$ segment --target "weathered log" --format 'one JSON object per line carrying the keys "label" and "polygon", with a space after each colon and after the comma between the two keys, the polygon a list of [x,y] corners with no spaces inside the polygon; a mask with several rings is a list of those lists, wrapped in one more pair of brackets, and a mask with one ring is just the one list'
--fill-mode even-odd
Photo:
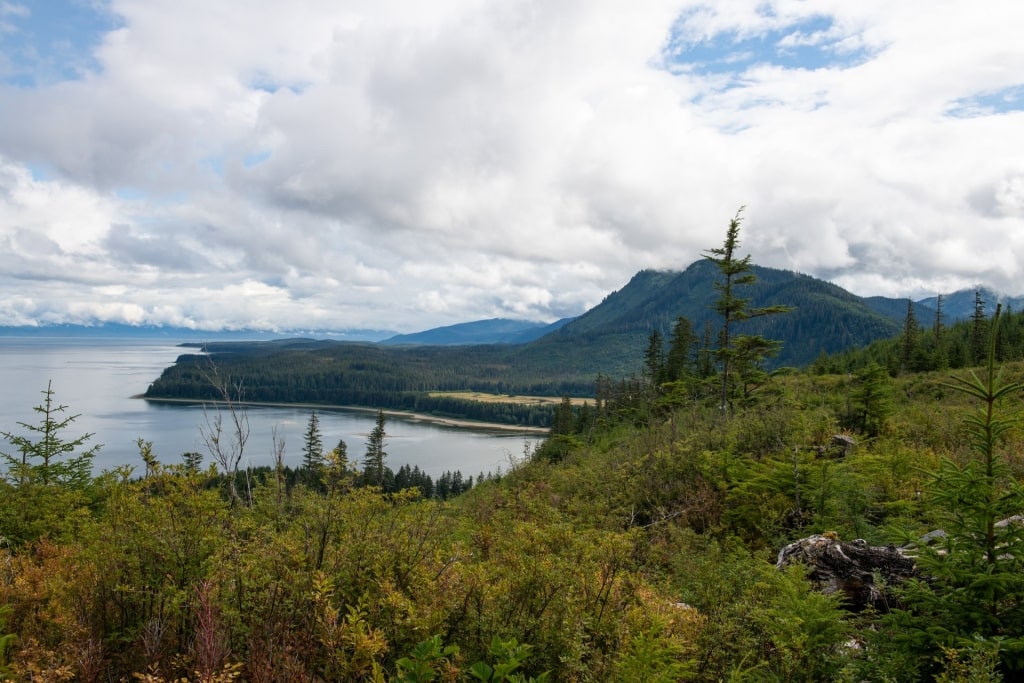
{"label": "weathered log", "polygon": [[871,546],[862,539],[844,543],[832,534],[808,536],[786,546],[779,553],[777,565],[780,569],[796,561],[809,567],[809,578],[823,593],[840,595],[846,607],[858,612],[869,606],[884,612],[896,603],[891,587],[918,575],[914,560],[895,546]]}

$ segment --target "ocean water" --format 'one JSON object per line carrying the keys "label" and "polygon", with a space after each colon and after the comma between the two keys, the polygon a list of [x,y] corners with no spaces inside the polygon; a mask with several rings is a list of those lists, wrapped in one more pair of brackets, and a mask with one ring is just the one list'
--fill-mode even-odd
{"label": "ocean water", "polygon": [[[78,416],[62,437],[72,439],[91,432],[90,444],[102,444],[94,463],[97,472],[125,465],[141,468],[137,439],[153,442],[153,451],[162,463],[179,463],[184,452],[204,453],[204,464],[212,462],[200,433],[218,413],[216,405],[155,403],[138,398],[169,364],[186,351],[171,342],[109,339],[25,338],[0,337],[0,431],[32,437],[19,423],[38,424],[42,416],[32,408],[41,405],[49,383],[55,404],[67,406],[60,417]],[[508,469],[512,461],[522,459],[524,446],[532,447],[539,440],[536,434],[469,428],[456,428],[420,420],[387,416],[387,465],[396,471],[403,464],[415,465],[434,478],[447,471],[461,471],[465,477]],[[273,464],[274,432],[285,443],[284,458],[286,465],[300,466],[303,437],[310,415],[309,407],[247,407],[250,434],[243,456],[242,467]],[[358,463],[365,453],[365,442],[377,418],[374,411],[316,408],[325,450],[345,440],[350,460]],[[0,438],[0,452],[18,455],[9,442]],[[226,412],[223,417],[225,428],[230,423]]]}

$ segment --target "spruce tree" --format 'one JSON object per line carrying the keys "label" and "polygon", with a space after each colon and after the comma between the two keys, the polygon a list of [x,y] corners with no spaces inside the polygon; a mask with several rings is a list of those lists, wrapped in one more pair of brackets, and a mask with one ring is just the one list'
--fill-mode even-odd
{"label": "spruce tree", "polygon": [[648,381],[651,385],[656,386],[661,382],[663,374],[665,360],[664,353],[664,343],[660,332],[656,327],[651,333],[649,337],[647,349],[645,353],[645,370]]}
{"label": "spruce tree", "polygon": [[72,425],[79,415],[63,415],[69,406],[55,403],[52,383],[48,383],[47,389],[42,391],[45,401],[32,409],[41,416],[40,424],[16,423],[34,436],[15,435],[9,432],[0,432],[19,452],[17,456],[6,453],[0,453],[8,464],[7,478],[21,486],[30,483],[44,485],[57,485],[75,488],[84,487],[91,479],[92,461],[100,446],[94,445],[76,454],[93,437],[91,432],[72,439],[65,439],[61,433]]}
{"label": "spruce tree", "polygon": [[970,354],[970,364],[975,365],[981,365],[984,361],[987,348],[988,332],[988,322],[985,316],[985,302],[982,298],[980,290],[976,290],[975,295],[974,307],[971,319]]}
{"label": "spruce tree", "polygon": [[319,426],[319,419],[315,410],[312,410],[307,424],[307,428],[304,435],[303,458],[303,466],[310,471],[314,471],[319,469],[323,462],[323,452],[322,437]]}
{"label": "spruce tree", "polygon": [[325,470],[326,487],[328,491],[335,491],[347,487],[351,482],[351,474],[347,451],[347,444],[343,439],[339,439],[338,443],[334,449],[326,455]]}
{"label": "spruce tree", "polygon": [[750,308],[750,299],[739,296],[738,288],[755,284],[756,276],[752,271],[751,256],[737,257],[737,251],[740,245],[739,235],[743,206],[729,223],[723,247],[710,249],[704,257],[716,264],[722,279],[713,285],[719,294],[714,307],[723,320],[719,335],[719,342],[716,354],[721,369],[720,408],[724,413],[728,408],[732,370],[745,365],[747,373],[759,368],[763,359],[778,350],[776,344],[760,336],[738,335],[734,333],[734,325],[748,319],[786,312],[792,309],[785,306],[772,306],[760,308]]}
{"label": "spruce tree", "polygon": [[850,419],[853,426],[872,437],[879,435],[888,419],[895,411],[892,388],[889,375],[885,368],[873,362],[858,373],[856,387],[853,393]]}
{"label": "spruce tree", "polygon": [[913,302],[908,298],[904,327],[900,343],[900,372],[909,372],[913,370],[916,357],[917,357],[920,340],[920,328],[915,315]]}
{"label": "spruce tree", "polygon": [[382,410],[378,410],[375,426],[371,431],[366,442],[366,454],[363,462],[364,470],[364,478],[367,484],[383,487],[385,482],[385,465],[387,454],[385,449],[386,445],[386,435],[385,428],[386,420]]}
{"label": "spruce tree", "polygon": [[687,318],[680,316],[675,322],[667,356],[665,360],[665,376],[667,381],[679,381],[691,376],[693,369],[693,352],[696,342],[692,324]]}
{"label": "spruce tree", "polygon": [[[948,458],[943,461],[928,492],[935,509],[942,513],[943,533],[934,545],[922,544],[917,551],[917,562],[925,579],[910,584],[906,592],[907,611],[895,614],[891,622],[900,645],[919,659],[938,656],[942,648],[951,648],[974,654],[991,647],[999,650],[1004,671],[1019,677],[1024,671],[1024,521],[1020,516],[1024,506],[1024,488],[1003,456],[1003,439],[1014,426],[1016,414],[1001,407],[1007,399],[1019,397],[1024,390],[1022,383],[1006,383],[996,366],[994,333],[990,339],[986,363],[981,374],[969,370],[967,377],[956,377],[949,386],[977,400],[978,410],[964,419],[974,454],[965,462]],[[997,330],[1000,312],[998,306],[991,326]]]}
{"label": "spruce tree", "polygon": [[939,294],[936,299],[936,311],[933,329],[934,348],[932,362],[933,369],[939,370],[943,370],[947,368],[949,364],[949,360],[945,335],[945,328],[943,306],[943,296]]}

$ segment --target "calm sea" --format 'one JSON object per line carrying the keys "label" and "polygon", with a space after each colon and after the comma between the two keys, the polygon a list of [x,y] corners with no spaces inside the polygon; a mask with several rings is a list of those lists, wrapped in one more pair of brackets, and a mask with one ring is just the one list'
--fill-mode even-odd
{"label": "calm sea", "polygon": [[[79,415],[63,438],[72,439],[87,433],[95,434],[88,444],[103,444],[95,461],[96,472],[127,464],[141,468],[136,440],[152,441],[155,455],[164,463],[178,463],[185,452],[201,452],[210,463],[200,432],[217,410],[212,406],[155,403],[136,398],[185,350],[172,343],[111,339],[24,338],[0,337],[0,431],[32,437],[19,423],[38,424],[41,416],[32,409],[42,403],[47,383],[51,383],[56,403],[67,406],[64,416]],[[536,444],[537,435],[448,427],[427,422],[389,416],[386,424],[388,464],[395,471],[403,464],[415,465],[435,478],[446,471],[461,471],[466,477],[508,469],[511,459],[521,459],[525,444]],[[285,443],[285,463],[298,467],[310,410],[306,408],[252,407],[247,410],[251,431],[242,466],[272,465],[274,430]],[[346,442],[350,459],[359,462],[365,452],[365,443],[376,417],[374,412],[317,409],[325,449],[333,448],[340,439]],[[10,443],[0,439],[0,452],[17,455]]]}

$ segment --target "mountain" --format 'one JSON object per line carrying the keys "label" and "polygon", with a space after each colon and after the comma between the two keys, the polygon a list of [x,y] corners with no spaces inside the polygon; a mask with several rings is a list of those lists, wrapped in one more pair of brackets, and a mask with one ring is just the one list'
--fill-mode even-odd
{"label": "mountain", "polygon": [[[554,332],[534,342],[533,346],[553,350],[560,346],[572,347],[581,353],[605,358],[611,365],[616,355],[630,356],[638,368],[652,330],[658,329],[664,339],[670,338],[673,324],[680,315],[689,319],[696,334],[701,335],[706,327],[715,333],[721,320],[713,307],[718,295],[715,284],[721,278],[714,263],[701,259],[680,272],[645,270],[638,273],[620,290],[609,294],[602,303]],[[906,301],[890,300],[891,314],[879,313],[880,301],[873,307],[863,299],[833,284],[791,271],[753,266],[752,271],[758,279],[753,286],[740,288],[736,295],[750,299],[749,305],[755,308],[773,305],[789,305],[793,310],[787,313],[748,320],[738,324],[735,331],[742,334],[759,334],[784,342],[773,366],[806,365],[823,353],[830,353],[900,334],[906,310]]]}
{"label": "mountain", "polygon": [[[863,298],[864,303],[872,310],[888,318],[905,322],[907,311],[907,299],[896,299],[879,296]],[[931,326],[934,320],[935,314],[934,305],[929,305],[924,301],[913,302],[914,315],[919,325],[924,326]],[[945,323],[950,325],[954,320],[946,316]]]}
{"label": "mountain", "polygon": [[[949,294],[942,295],[942,306],[944,321],[948,325],[959,320],[968,320],[974,315],[975,294],[980,293],[986,315],[991,316],[995,310],[997,304],[1002,304],[1005,312],[1008,307],[1015,311],[1024,310],[1024,296],[1013,296],[1003,295],[984,287],[973,289],[965,289]],[[934,310],[937,304],[937,297],[931,297],[917,302],[931,307],[934,317]],[[933,319],[918,319],[924,325],[928,325]]]}
{"label": "mountain", "polygon": [[[465,401],[429,395],[436,391],[477,391],[519,395],[590,396],[599,375],[614,379],[640,375],[652,330],[669,340],[677,318],[687,317],[704,348],[715,345],[721,319],[715,308],[721,276],[715,264],[702,259],[682,271],[643,270],[589,311],[526,343],[493,343],[497,337],[538,334],[544,326],[508,320],[481,321],[387,339],[389,343],[351,343],[328,340],[297,339],[246,343],[203,343],[227,374],[245,386],[249,400],[361,405],[467,416]],[[830,283],[794,272],[752,265],[755,284],[738,287],[733,295],[747,299],[751,308],[781,305],[791,307],[790,312],[740,321],[733,329],[734,333],[758,335],[781,342],[780,353],[768,363],[769,368],[806,366],[819,357],[901,335],[906,315],[907,299],[862,298]],[[184,355],[149,388],[149,397],[210,398],[210,387],[194,369],[200,357]],[[531,424],[536,415],[496,416],[476,412],[476,418]],[[935,311],[922,304],[914,304],[919,324],[928,326]]]}
{"label": "mountain", "polygon": [[397,335],[381,341],[382,344],[397,345],[440,345],[507,344],[525,344],[558,329],[572,319],[568,318],[551,323],[524,321],[501,318],[495,318],[436,328],[416,333]]}

